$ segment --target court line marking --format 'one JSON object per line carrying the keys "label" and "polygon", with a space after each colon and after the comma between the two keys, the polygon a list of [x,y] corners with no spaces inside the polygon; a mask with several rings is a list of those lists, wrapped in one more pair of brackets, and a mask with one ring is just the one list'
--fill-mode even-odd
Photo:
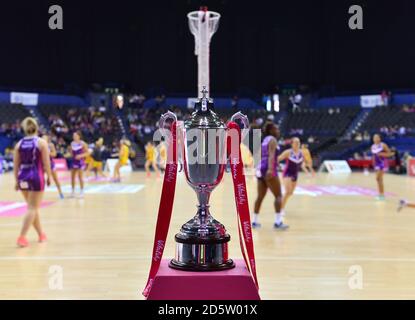
{"label": "court line marking", "polygon": [[26,207],[26,203],[22,202],[16,202],[14,203],[13,203],[6,205],[0,207],[0,213],[4,213],[4,212],[25,207]]}
{"label": "court line marking", "polygon": [[[92,223],[96,223],[96,219],[81,218],[77,219],[73,219],[51,220],[46,219],[42,220],[42,225],[58,225],[70,223],[87,222]],[[101,222],[119,222],[117,223],[132,222],[136,223],[139,225],[143,224],[143,217],[131,217],[127,219],[129,220],[124,219],[112,218],[103,218],[98,221]],[[407,226],[391,226],[386,224],[381,226],[380,229],[398,230],[403,231],[408,231],[412,232],[414,228]],[[323,240],[332,237],[330,233],[317,235],[315,234],[301,234],[297,231],[294,236],[299,237],[297,236],[308,238],[322,237]],[[330,225],[340,225],[350,227],[355,227],[355,224],[352,222],[331,220],[324,223]],[[22,223],[20,222],[9,222],[3,223],[0,219],[0,228],[16,227],[16,226],[20,227]],[[373,228],[373,224],[364,224],[360,223],[358,227],[361,229],[368,228]],[[373,238],[370,236],[363,236],[358,239],[371,239],[375,240],[379,237]],[[154,224],[155,222],[151,220],[146,219],[144,222]],[[9,219],[16,217],[4,217],[0,216],[0,218]],[[379,229],[379,228],[370,230],[374,232]],[[256,236],[257,231],[255,231],[254,234]],[[294,218],[297,219],[298,215]]]}
{"label": "court line marking", "polygon": [[[84,190],[85,194],[92,195],[118,194],[122,194],[129,195],[134,194],[139,192],[145,188],[145,184],[112,184],[108,183],[108,184],[87,185]],[[62,190],[65,195],[71,192],[71,188],[70,185],[63,185]],[[46,189],[46,192],[57,192],[56,186],[51,186]],[[76,189],[77,192],[80,189]]]}
{"label": "court line marking", "polygon": [[[397,258],[375,257],[371,258],[359,257],[274,257],[258,258],[257,256],[256,260],[261,261],[330,261],[342,261],[347,262],[354,261],[377,262],[406,262],[415,263],[415,258]],[[69,261],[74,260],[110,260],[114,261],[121,260],[150,260],[150,256],[35,256],[27,257],[5,256],[0,257],[0,261],[43,261],[56,260]]]}

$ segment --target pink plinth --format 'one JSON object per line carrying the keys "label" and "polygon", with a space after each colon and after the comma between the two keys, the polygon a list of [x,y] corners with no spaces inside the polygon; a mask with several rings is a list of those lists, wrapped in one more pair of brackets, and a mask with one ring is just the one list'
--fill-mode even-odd
{"label": "pink plinth", "polygon": [[148,300],[261,300],[252,278],[243,260],[234,260],[236,267],[230,270],[210,272],[189,272],[176,270],[168,267],[169,260],[163,259],[158,273],[154,280],[153,286],[148,296]]}

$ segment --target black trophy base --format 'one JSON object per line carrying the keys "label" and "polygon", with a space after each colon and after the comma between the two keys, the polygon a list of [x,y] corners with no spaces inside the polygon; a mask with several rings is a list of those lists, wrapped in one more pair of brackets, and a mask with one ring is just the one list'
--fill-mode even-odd
{"label": "black trophy base", "polygon": [[177,261],[174,259],[169,262],[169,267],[178,270],[186,271],[199,272],[210,272],[221,271],[225,270],[232,269],[235,267],[234,261],[230,259],[225,262],[226,263],[218,264],[211,264],[207,265],[199,264],[189,264]]}
{"label": "black trophy base", "polygon": [[176,257],[170,262],[169,267],[179,270],[186,271],[204,272],[219,271],[235,268],[234,262],[230,259],[228,259],[228,242],[230,241],[230,237],[227,233],[222,236],[213,238],[202,238],[189,236],[180,232],[175,238],[176,242]]}

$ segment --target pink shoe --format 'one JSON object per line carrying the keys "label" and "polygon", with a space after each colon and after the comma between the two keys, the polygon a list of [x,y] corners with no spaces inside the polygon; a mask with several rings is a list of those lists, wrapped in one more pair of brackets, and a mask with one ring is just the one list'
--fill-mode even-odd
{"label": "pink shoe", "polygon": [[17,245],[22,248],[27,247],[29,246],[29,242],[28,241],[24,236],[20,236],[17,240]]}
{"label": "pink shoe", "polygon": [[40,237],[39,235],[39,240],[38,240],[40,243],[47,242],[47,237],[45,233],[41,233]]}

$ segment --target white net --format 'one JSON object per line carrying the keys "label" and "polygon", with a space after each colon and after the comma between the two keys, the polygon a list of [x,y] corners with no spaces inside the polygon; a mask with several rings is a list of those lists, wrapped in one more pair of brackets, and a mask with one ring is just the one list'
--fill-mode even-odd
{"label": "white net", "polygon": [[198,87],[199,95],[205,85],[209,92],[209,49],[210,41],[213,35],[217,30],[219,26],[220,14],[212,11],[196,11],[188,13],[189,28],[195,39],[195,55],[198,56]]}
{"label": "white net", "polygon": [[188,13],[188,18],[189,28],[195,39],[195,55],[198,55],[200,38],[201,24],[208,20],[209,39],[209,42],[214,33],[218,30],[220,17],[221,17],[219,13],[214,12],[210,11],[205,12],[203,11],[196,11]]}

